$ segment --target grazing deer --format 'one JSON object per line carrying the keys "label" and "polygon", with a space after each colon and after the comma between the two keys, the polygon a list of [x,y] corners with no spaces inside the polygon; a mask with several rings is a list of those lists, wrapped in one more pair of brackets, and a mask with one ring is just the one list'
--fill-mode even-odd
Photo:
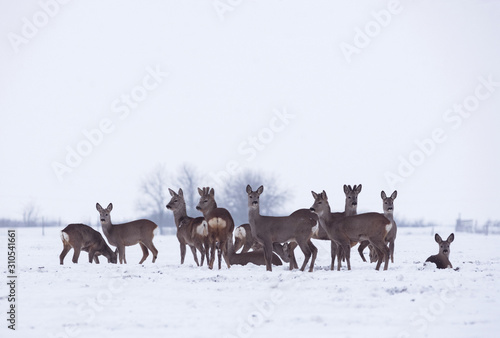
{"label": "grazing deer", "polygon": [[232,239],[234,227],[234,221],[229,211],[223,208],[218,208],[214,196],[214,190],[207,187],[202,189],[198,188],[200,200],[196,208],[197,210],[201,211],[208,225],[208,235],[210,247],[210,259],[208,263],[209,268],[213,270],[213,266],[215,259],[215,249],[217,246],[218,262],[218,268],[221,269],[221,255],[223,256],[228,268],[230,268],[230,263],[228,255],[229,250],[229,246],[232,246]]}
{"label": "grazing deer", "polygon": [[186,244],[190,247],[197,266],[200,266],[197,256],[196,250],[198,249],[201,254],[201,266],[203,266],[205,255],[207,259],[208,264],[208,251],[209,247],[208,242],[208,227],[207,223],[203,217],[199,217],[195,218],[187,216],[186,205],[182,189],[179,189],[178,193],[169,188],[169,191],[172,197],[166,208],[173,211],[177,232],[177,237],[180,244],[181,264],[185,263],[184,262],[186,251]]}
{"label": "grazing deer", "polygon": [[100,219],[103,231],[109,243],[117,248],[118,251],[120,264],[127,263],[125,255],[125,247],[134,245],[139,243],[144,255],[138,264],[141,264],[145,261],[149,254],[148,249],[152,252],[153,256],[152,262],[155,263],[158,253],[158,251],[153,243],[153,239],[158,226],[153,222],[149,220],[143,219],[121,224],[111,224],[110,213],[114,207],[111,202],[106,209],[103,209],[99,203],[96,203],[96,208],[100,215]]}
{"label": "grazing deer", "polygon": [[435,233],[435,240],[439,246],[439,254],[428,257],[425,262],[430,262],[435,263],[437,268],[442,269],[449,268],[453,268],[451,263],[449,260],[450,249],[450,245],[454,240],[454,235],[452,232],[449,236],[446,241],[443,241],[439,234]]}
{"label": "grazing deer", "polygon": [[[310,215],[304,216],[302,212],[297,212],[289,216],[283,217],[261,216],[259,209],[259,198],[265,188],[261,185],[256,191],[252,191],[251,185],[247,185],[246,191],[248,195],[249,221],[253,237],[264,246],[264,252],[266,263],[266,271],[272,271],[272,259],[273,243],[283,243],[291,241],[297,242],[305,256],[301,271],[303,271],[312,255],[309,271],[312,272],[317,254],[317,249],[311,241],[313,227],[318,224]],[[290,259],[290,269],[293,269],[292,259]]]}
{"label": "grazing deer", "polygon": [[[335,219],[332,215],[328,201],[328,198],[325,191],[319,194],[311,192],[315,200],[311,210],[319,216],[320,225],[325,229],[328,236],[335,244],[335,248],[333,244],[331,249],[336,251],[332,253],[332,259],[338,256],[338,265],[337,270],[340,270],[340,265],[341,257],[339,254],[340,247],[344,252],[347,263],[348,270],[351,270],[350,259],[350,251],[352,243],[360,242],[366,240],[375,247],[379,255],[379,259],[375,270],[379,270],[383,258],[385,261],[384,270],[388,270],[389,250],[385,244],[385,238],[392,226],[390,221],[382,215],[377,213],[367,213]],[[333,262],[331,268],[333,271]]]}
{"label": "grazing deer", "polygon": [[[391,222],[392,226],[385,239],[389,246],[390,255],[391,263],[394,263],[394,243],[396,238],[397,232],[397,226],[395,222],[393,217],[394,207],[394,201],[397,196],[397,191],[393,192],[389,198],[384,191],[381,191],[381,197],[383,202],[383,206],[384,216]],[[365,263],[367,261],[363,255],[363,251],[368,245],[370,250],[370,262],[372,263],[378,260],[377,252],[370,246],[368,241],[364,241],[359,244],[358,250],[359,254]]]}
{"label": "grazing deer", "polygon": [[94,260],[96,264],[99,264],[98,255],[102,255],[106,257],[109,263],[117,264],[117,254],[109,247],[100,233],[88,226],[83,224],[70,224],[61,231],[61,239],[63,243],[63,249],[60,255],[60,264],[63,265],[63,260],[72,247],[74,251],[72,262],[77,264],[81,250],[85,251],[89,253],[89,260],[90,264]]}

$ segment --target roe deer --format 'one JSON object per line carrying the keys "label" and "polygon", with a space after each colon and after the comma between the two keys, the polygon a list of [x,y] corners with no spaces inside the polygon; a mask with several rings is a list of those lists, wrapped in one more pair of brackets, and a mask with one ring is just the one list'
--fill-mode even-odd
{"label": "roe deer", "polygon": [[96,264],[99,264],[98,255],[102,255],[106,257],[109,263],[117,264],[117,254],[109,247],[100,233],[89,226],[82,224],[70,224],[61,231],[61,239],[63,243],[63,249],[60,255],[60,264],[63,265],[63,260],[71,248],[74,250],[72,262],[77,264],[81,250],[85,251],[89,253],[89,260],[90,264],[94,260]]}
{"label": "roe deer", "polygon": [[[317,254],[317,249],[311,241],[313,227],[317,226],[317,222],[309,216],[304,216],[302,212],[297,212],[293,215],[282,217],[264,216],[260,215],[259,208],[259,198],[265,188],[261,185],[256,191],[252,191],[251,185],[247,185],[246,191],[248,195],[249,221],[253,237],[264,246],[264,252],[266,263],[266,271],[272,271],[272,264],[273,243],[284,243],[290,241],[297,242],[305,256],[301,271],[303,271],[312,255],[309,271],[312,272]],[[293,269],[292,262],[289,269]]]}
{"label": "roe deer", "polygon": [[186,251],[186,245],[190,246],[195,262],[199,267],[200,265],[197,257],[196,248],[201,252],[201,266],[203,266],[205,255],[207,259],[208,264],[208,226],[203,217],[199,217],[195,218],[187,216],[186,205],[182,189],[179,189],[178,193],[169,188],[169,191],[172,197],[166,208],[173,211],[177,231],[176,235],[180,244],[181,264],[185,263],[184,262]]}
{"label": "roe deer", "polygon": [[[240,253],[236,253],[235,246],[232,246],[229,250],[229,258],[231,265],[245,265],[249,263],[252,263],[256,265],[265,265],[266,263],[263,249],[261,248],[253,251],[249,251]],[[272,262],[273,265],[279,266],[284,265],[280,259],[277,255],[273,253]]]}
{"label": "roe deer", "polygon": [[[340,264],[341,258],[339,254],[340,247],[344,252],[347,263],[348,270],[351,270],[350,259],[350,251],[352,243],[360,242],[367,239],[375,248],[380,256],[375,270],[379,270],[382,260],[385,259],[384,271],[388,269],[389,250],[385,244],[385,237],[387,233],[391,228],[391,222],[381,214],[375,213],[368,213],[344,217],[340,219],[335,219],[332,215],[328,201],[328,198],[325,191],[319,194],[311,192],[315,200],[311,210],[319,216],[320,225],[325,229],[328,236],[335,244],[335,248],[333,244],[331,249],[336,251],[332,253],[332,259],[338,256],[338,265],[337,270],[340,270]],[[333,271],[333,263],[331,268]]]}
{"label": "roe deer", "polygon": [[127,246],[131,246],[139,243],[144,255],[138,264],[141,264],[145,261],[149,254],[148,249],[152,252],[153,256],[152,262],[155,263],[158,253],[158,252],[153,243],[154,233],[158,227],[155,223],[149,220],[143,219],[121,224],[111,224],[110,213],[114,207],[111,202],[106,209],[103,209],[99,203],[96,203],[96,208],[100,215],[100,219],[103,231],[109,243],[117,248],[118,250],[120,264],[125,263],[126,265],[125,248]]}
{"label": "roe deer", "polygon": [[210,259],[208,263],[209,268],[213,270],[213,266],[215,259],[215,249],[217,246],[218,262],[218,268],[221,269],[221,255],[223,256],[228,268],[230,268],[230,263],[228,255],[229,250],[229,246],[232,246],[232,239],[234,227],[234,221],[229,211],[223,208],[218,208],[214,196],[214,190],[207,187],[202,189],[197,188],[201,199],[196,207],[197,210],[201,211],[208,225],[208,235],[210,247]]}
{"label": "roe deer", "polygon": [[[384,216],[391,222],[392,226],[385,239],[389,246],[390,255],[391,263],[394,263],[394,243],[396,238],[397,232],[397,226],[395,222],[393,217],[394,207],[394,201],[397,196],[397,191],[393,192],[389,198],[384,191],[381,191],[381,197],[383,202],[383,206]],[[370,263],[374,262],[378,260],[377,253],[369,243],[368,241],[364,241],[359,244],[358,250],[359,254],[365,263],[367,261],[363,255],[363,251],[368,245],[370,250]]]}
{"label": "roe deer", "polygon": [[448,268],[452,268],[452,264],[449,260],[450,249],[450,245],[454,240],[454,235],[452,232],[449,236],[446,241],[443,241],[441,237],[436,233],[435,237],[435,241],[439,244],[439,252],[437,255],[433,255],[427,258],[425,262],[430,262],[435,263],[437,268],[442,269]]}
{"label": "roe deer", "polygon": [[[234,233],[235,241],[233,250],[235,254],[242,247],[241,253],[246,253],[250,250],[263,252],[263,245],[258,242],[252,236],[250,224],[246,223],[235,228]],[[273,249],[276,254],[286,263],[290,262],[290,252],[291,248],[287,244],[283,245],[279,243],[273,243]],[[294,268],[298,268],[295,260],[294,262]],[[273,265],[279,265],[275,264],[275,260],[273,257]]]}

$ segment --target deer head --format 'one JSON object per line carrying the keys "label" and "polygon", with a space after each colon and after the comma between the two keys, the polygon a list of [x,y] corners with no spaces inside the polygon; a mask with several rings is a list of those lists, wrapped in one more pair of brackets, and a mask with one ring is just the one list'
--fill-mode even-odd
{"label": "deer head", "polygon": [[344,192],[346,196],[346,207],[352,207],[356,208],[357,206],[357,201],[358,195],[361,191],[362,190],[362,186],[361,184],[359,185],[355,185],[352,187],[349,185],[344,185]]}
{"label": "deer head", "polygon": [[384,191],[381,191],[381,197],[383,201],[383,206],[384,214],[392,214],[394,210],[394,205],[393,203],[397,196],[397,191],[394,191],[389,198]]}
{"label": "deer head", "polygon": [[217,205],[215,199],[215,193],[213,188],[210,189],[209,187],[205,187],[202,189],[198,188],[198,192],[200,196],[200,199],[198,204],[195,208],[203,213],[204,213],[209,210],[211,210],[217,208]]}
{"label": "deer head", "polygon": [[313,206],[309,209],[313,212],[320,216],[326,213],[330,212],[330,209],[326,192],[324,190],[319,194],[318,194],[313,191],[311,191],[312,195],[314,199],[315,200]]}
{"label": "deer head", "polygon": [[103,209],[101,205],[98,203],[96,203],[96,208],[100,215],[100,219],[101,223],[111,223],[110,218],[110,212],[112,211],[113,207],[112,203],[109,204],[106,209]]}
{"label": "deer head", "polygon": [[253,191],[250,185],[247,185],[246,190],[246,191],[248,195],[248,204],[249,210],[257,209],[258,211],[259,207],[259,198],[260,196],[263,192],[264,188],[262,185],[255,191]]}
{"label": "deer head", "polygon": [[170,201],[166,206],[167,209],[174,211],[181,210],[179,209],[185,208],[186,205],[185,202],[182,189],[179,189],[178,193],[169,188],[170,189],[168,189],[172,197]]}
{"label": "deer head", "polygon": [[443,241],[439,234],[436,233],[435,237],[435,241],[439,244],[439,254],[443,254],[444,255],[448,258],[450,253],[450,244],[453,242],[454,238],[454,233],[450,234],[446,241]]}

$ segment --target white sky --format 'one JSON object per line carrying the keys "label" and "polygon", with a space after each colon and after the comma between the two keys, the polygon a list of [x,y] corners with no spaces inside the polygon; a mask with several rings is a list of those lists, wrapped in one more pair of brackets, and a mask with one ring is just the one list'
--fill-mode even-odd
{"label": "white sky", "polygon": [[[161,161],[174,172],[184,162],[191,163],[207,176],[205,185],[212,184],[211,175],[224,169],[228,163],[278,174],[294,198],[287,211],[312,205],[311,191],[327,190],[333,210],[343,210],[342,184],[364,184],[359,200],[359,211],[382,211],[380,191],[392,192],[386,173],[397,174],[402,160],[422,161],[396,188],[395,216],[452,224],[458,215],[483,221],[500,218],[497,193],[500,187],[499,133],[500,83],[500,1],[441,1],[403,2],[384,27],[376,23],[374,14],[388,9],[387,1],[334,2],[330,1],[245,1],[220,16],[211,1],[72,1],[58,8],[50,7],[51,17],[44,15],[38,1],[0,2],[0,189],[0,217],[20,218],[25,205],[33,200],[44,216],[72,223],[96,219],[95,203],[114,203],[114,221],[141,217],[136,205],[141,179]],[[60,182],[51,166],[55,161],[65,165],[69,147],[74,149],[86,139],[82,131],[95,129],[108,120],[114,126]],[[341,50],[342,44],[354,45],[355,36],[368,27],[373,29],[371,41],[348,61]],[[149,69],[158,68],[168,74],[154,90],[140,91]],[[441,130],[443,135],[429,155],[419,156],[415,140],[425,140]],[[121,96],[147,94],[125,118]],[[260,137],[269,142],[250,156],[248,137]],[[466,119],[453,111],[443,115],[457,104],[469,106],[473,110]],[[276,110],[294,115],[285,126],[275,121]],[[488,91],[479,78],[497,82]],[[34,34],[28,27],[35,21],[41,26]],[[11,43],[14,35],[26,39],[18,45]],[[153,79],[147,79],[146,87],[155,85]],[[269,135],[270,124],[276,131]]]}

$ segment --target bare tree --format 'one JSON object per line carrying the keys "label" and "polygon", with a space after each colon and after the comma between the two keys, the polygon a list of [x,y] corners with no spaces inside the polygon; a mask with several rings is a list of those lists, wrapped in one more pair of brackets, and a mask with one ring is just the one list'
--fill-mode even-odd
{"label": "bare tree", "polygon": [[138,203],[138,208],[162,229],[169,226],[174,226],[173,222],[167,215],[167,211],[165,205],[168,200],[168,195],[169,175],[167,170],[165,164],[158,164],[143,180],[141,184],[140,189],[142,196]]}
{"label": "bare tree", "polygon": [[245,170],[234,176],[231,180],[227,180],[224,190],[220,192],[216,192],[216,198],[218,205],[229,210],[237,226],[244,223],[248,223],[248,197],[246,191],[246,187],[249,183],[252,186],[258,186],[262,185],[266,186],[266,196],[261,202],[261,213],[264,215],[280,215],[283,207],[289,200],[291,196],[290,193],[282,189],[278,184],[278,180],[276,176],[272,174],[264,174],[260,172]]}
{"label": "bare tree", "polygon": [[28,227],[35,226],[36,226],[37,221],[38,217],[38,208],[35,202],[31,201],[26,204],[24,209],[23,212],[23,219],[24,225]]}
{"label": "bare tree", "polygon": [[186,204],[188,216],[189,215],[200,213],[194,209],[197,204],[199,199],[199,197],[196,189],[202,185],[199,173],[193,165],[189,164],[183,164],[178,172],[176,176],[176,182],[177,186],[173,187],[176,191],[180,188],[182,188],[184,192],[184,197]]}

